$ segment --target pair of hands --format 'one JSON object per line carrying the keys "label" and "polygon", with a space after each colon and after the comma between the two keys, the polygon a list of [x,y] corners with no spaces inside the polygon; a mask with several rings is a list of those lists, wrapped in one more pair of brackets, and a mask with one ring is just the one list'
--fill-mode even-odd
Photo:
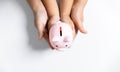
{"label": "pair of hands", "polygon": [[[87,2],[87,0],[73,0],[73,1],[71,0],[71,2],[70,1],[66,0],[61,1],[63,0],[61,0],[60,5],[60,14],[59,11],[57,9],[56,4],[54,4],[54,2],[53,3],[51,2],[55,0],[41,0],[43,1],[39,0],[27,0],[34,13],[35,25],[37,29],[39,37],[39,39],[43,38],[44,37],[50,45],[49,38],[49,27],[57,21],[61,20],[62,21],[67,23],[70,24],[70,25],[74,31],[74,38],[77,34],[78,30],[82,33],[86,34],[87,32],[84,28],[83,23],[82,25],[83,19],[83,11],[85,6]],[[55,49],[51,46],[50,44],[51,48]],[[70,8],[70,3],[71,3],[71,7]],[[53,7],[55,8],[52,8]],[[60,15],[60,18],[59,16]]]}

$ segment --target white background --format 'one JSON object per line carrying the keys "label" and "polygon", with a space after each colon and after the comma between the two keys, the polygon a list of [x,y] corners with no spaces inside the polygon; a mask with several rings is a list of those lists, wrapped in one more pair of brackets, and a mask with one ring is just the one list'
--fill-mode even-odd
{"label": "white background", "polygon": [[37,38],[37,32],[34,26],[34,19],[33,14],[30,8],[25,0],[0,0],[0,72],[120,72],[120,0],[89,0],[85,9],[84,15],[85,21],[84,19],[84,24],[87,30],[88,30],[88,34],[86,35],[79,33],[74,42],[72,48],[64,52],[52,51],[44,39],[42,41],[38,41]]}

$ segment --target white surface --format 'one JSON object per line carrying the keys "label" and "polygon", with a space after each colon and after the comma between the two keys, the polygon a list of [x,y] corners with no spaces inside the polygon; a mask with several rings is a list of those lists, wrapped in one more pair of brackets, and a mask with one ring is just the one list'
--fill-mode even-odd
{"label": "white surface", "polygon": [[89,0],[87,5],[85,9],[85,20],[84,24],[89,32],[86,36],[80,33],[79,34],[74,42],[74,43],[71,49],[64,52],[59,52],[53,51],[49,48],[47,43],[44,40],[40,42],[37,39],[37,33],[35,28],[34,25],[33,15],[31,10],[28,5],[24,0],[0,0],[0,72],[120,72],[120,7],[120,0]]}

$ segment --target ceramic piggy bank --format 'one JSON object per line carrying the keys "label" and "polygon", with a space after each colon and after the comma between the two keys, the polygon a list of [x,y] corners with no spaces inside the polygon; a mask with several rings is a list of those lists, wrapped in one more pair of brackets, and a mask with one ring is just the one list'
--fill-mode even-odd
{"label": "ceramic piggy bank", "polygon": [[67,24],[63,22],[59,21],[55,24],[53,25],[52,26],[49,31],[49,37],[50,43],[54,49],[59,50],[63,50],[71,47],[71,46],[73,39],[73,32],[71,27]]}

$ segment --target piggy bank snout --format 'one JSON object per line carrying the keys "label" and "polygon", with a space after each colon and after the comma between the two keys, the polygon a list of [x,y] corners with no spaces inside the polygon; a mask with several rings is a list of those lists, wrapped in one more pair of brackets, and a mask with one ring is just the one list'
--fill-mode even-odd
{"label": "piggy bank snout", "polygon": [[68,37],[62,37],[64,38],[58,37],[53,37],[52,42],[54,48],[69,48],[71,45],[71,39]]}

